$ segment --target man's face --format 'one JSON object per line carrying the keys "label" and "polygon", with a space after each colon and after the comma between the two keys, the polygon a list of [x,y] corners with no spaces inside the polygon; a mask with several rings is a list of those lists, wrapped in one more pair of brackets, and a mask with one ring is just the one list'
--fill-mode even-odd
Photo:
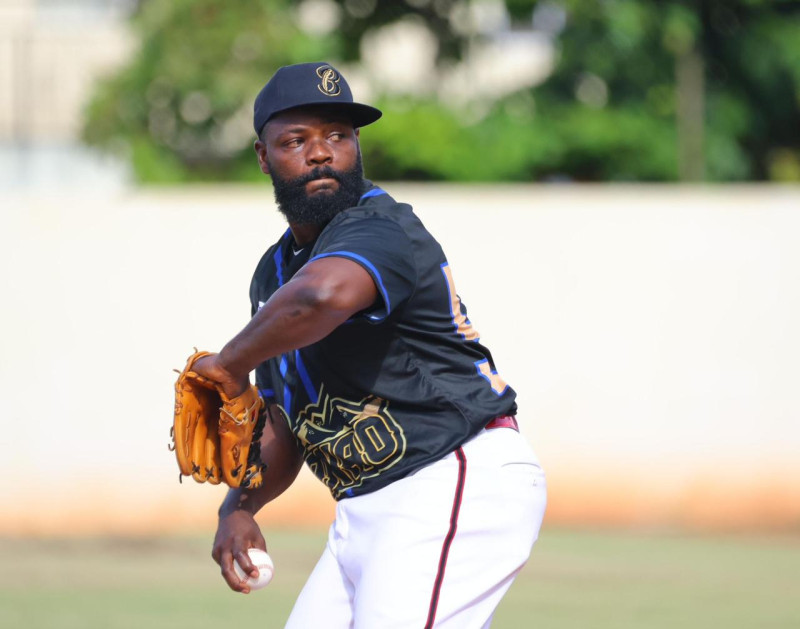
{"label": "man's face", "polygon": [[356,205],[363,191],[363,172],[357,134],[350,121],[327,108],[308,107],[291,110],[278,115],[269,122],[262,133],[262,139],[255,144],[262,170],[271,175],[276,199],[280,210],[291,224],[325,226],[336,214],[349,207]]}

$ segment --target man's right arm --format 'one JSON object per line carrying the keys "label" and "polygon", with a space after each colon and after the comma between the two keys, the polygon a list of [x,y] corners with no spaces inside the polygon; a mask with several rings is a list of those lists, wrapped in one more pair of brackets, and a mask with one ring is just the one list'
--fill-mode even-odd
{"label": "man's right arm", "polygon": [[263,485],[256,489],[230,489],[219,511],[219,523],[213,546],[212,557],[220,565],[222,574],[231,589],[244,593],[249,592],[249,588],[241,583],[233,568],[234,559],[241,565],[245,573],[253,574],[255,570],[246,551],[254,547],[266,550],[266,544],[254,517],[263,506],[283,493],[297,477],[303,461],[302,455],[281,411],[274,404],[270,409],[261,440],[261,457],[268,467],[263,474]]}

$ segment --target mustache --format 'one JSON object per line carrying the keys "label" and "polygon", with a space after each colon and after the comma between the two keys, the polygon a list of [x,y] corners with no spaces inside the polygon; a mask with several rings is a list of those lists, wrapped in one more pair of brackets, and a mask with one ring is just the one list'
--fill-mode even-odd
{"label": "mustache", "polygon": [[308,173],[297,178],[292,181],[292,184],[296,186],[305,186],[305,184],[318,179],[330,178],[335,180],[341,184],[341,174],[336,171],[330,166],[318,166]]}

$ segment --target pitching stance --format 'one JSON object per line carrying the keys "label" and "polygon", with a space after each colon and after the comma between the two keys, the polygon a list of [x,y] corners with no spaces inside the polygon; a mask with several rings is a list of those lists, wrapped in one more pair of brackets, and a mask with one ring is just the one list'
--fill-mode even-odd
{"label": "pitching stance", "polygon": [[[308,63],[281,68],[259,93],[254,106],[255,148],[261,170],[272,179],[276,200],[290,227],[259,261],[250,288],[252,319],[218,354],[199,352],[191,356],[176,385],[174,440],[181,472],[200,482],[225,483],[231,487],[220,509],[213,554],[232,590],[247,593],[251,587],[235,569],[238,562],[248,576],[258,576],[247,549],[267,549],[253,515],[291,485],[304,461],[337,500],[336,516],[323,554],[298,599],[286,626],[295,629],[442,627],[456,629],[488,627],[499,602],[527,560],[540,528],[546,504],[545,477],[535,455],[518,430],[514,390],[498,375],[491,354],[468,319],[443,250],[410,208],[363,178],[358,129],[380,119],[380,110],[355,102],[345,78],[328,63]],[[248,376],[255,369],[255,387]]]}

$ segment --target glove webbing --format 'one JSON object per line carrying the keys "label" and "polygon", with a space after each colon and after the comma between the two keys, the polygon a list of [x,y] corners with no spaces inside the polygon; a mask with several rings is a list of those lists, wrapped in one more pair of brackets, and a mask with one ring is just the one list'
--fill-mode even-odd
{"label": "glove webbing", "polygon": [[255,470],[251,473],[246,475],[242,482],[242,486],[246,488],[249,487],[251,479],[258,474],[262,473],[268,469],[268,465],[261,460],[261,446],[260,442],[266,422],[268,411],[268,405],[263,403],[258,416],[252,437],[246,465],[246,472],[249,470]]}

